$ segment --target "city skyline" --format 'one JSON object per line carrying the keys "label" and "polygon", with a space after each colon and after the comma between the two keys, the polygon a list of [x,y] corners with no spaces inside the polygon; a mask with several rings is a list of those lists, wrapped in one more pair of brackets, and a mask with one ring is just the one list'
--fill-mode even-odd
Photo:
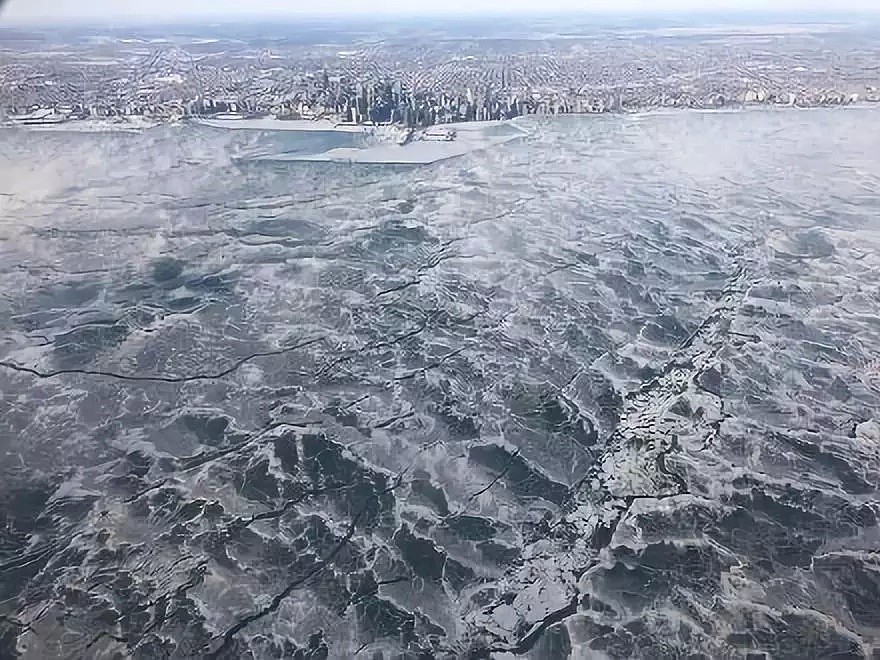
{"label": "city skyline", "polygon": [[[409,5],[402,9],[400,3],[390,0],[376,0],[368,4],[345,0],[327,0],[319,6],[298,2],[293,4],[277,0],[257,0],[246,2],[239,0],[194,0],[184,3],[173,0],[158,0],[148,3],[131,0],[96,0],[85,7],[78,5],[73,6],[62,0],[8,0],[0,4],[0,23],[31,23],[95,19],[104,20],[136,19],[151,20],[221,19],[225,17],[260,16],[274,17],[333,16],[388,16],[510,14],[534,13],[538,10],[532,0],[486,0],[476,3],[465,0],[426,0],[416,6]],[[664,0],[658,3],[645,0],[550,0],[540,4],[540,13],[615,13],[652,14],[697,11],[703,13],[742,12],[768,13],[797,12],[835,13],[850,12],[879,12],[880,8],[874,0],[851,0],[838,4],[829,12],[828,3],[817,0],[781,0],[769,8],[759,0],[721,0],[712,4],[702,0]]]}

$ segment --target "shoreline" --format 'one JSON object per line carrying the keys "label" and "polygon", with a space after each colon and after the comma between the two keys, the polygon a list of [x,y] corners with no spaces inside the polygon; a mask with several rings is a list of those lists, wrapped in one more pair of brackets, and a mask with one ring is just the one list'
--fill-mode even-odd
{"label": "shoreline", "polygon": [[7,121],[0,123],[0,128],[44,132],[79,132],[83,133],[126,132],[138,132],[173,123],[161,120],[151,120],[140,117],[132,118],[114,118],[97,117],[84,119],[70,119],[56,123],[36,124],[25,124],[12,121]]}
{"label": "shoreline", "polygon": [[[336,123],[329,119],[317,120],[284,120],[273,118],[243,119],[211,119],[199,117],[187,117],[170,120],[122,117],[118,118],[102,118],[71,119],[56,123],[38,124],[24,124],[8,120],[0,122],[0,129],[15,129],[43,132],[109,133],[138,132],[163,126],[180,125],[189,123],[224,130],[249,130],[270,132],[337,133],[356,135],[368,135],[376,129],[387,130],[393,126],[364,124],[357,125]],[[781,111],[850,110],[880,109],[880,102],[860,101],[843,105],[818,105],[814,106],[767,104],[752,104],[714,108],[702,108],[650,107],[638,110],[594,113],[573,113],[521,115],[510,119],[443,123],[419,128],[414,130],[425,130],[436,127],[455,129],[459,132],[472,133],[498,126],[511,126],[522,132],[527,132],[519,125],[523,120],[538,119],[556,119],[611,116],[641,118],[655,116],[673,116],[679,114],[736,114],[744,112]]]}
{"label": "shoreline", "polygon": [[306,132],[327,132],[353,134],[365,134],[373,127],[369,125],[340,124],[330,119],[293,119],[289,120],[270,117],[247,119],[214,119],[203,117],[191,117],[184,120],[196,124],[216,128],[231,130],[252,130]]}

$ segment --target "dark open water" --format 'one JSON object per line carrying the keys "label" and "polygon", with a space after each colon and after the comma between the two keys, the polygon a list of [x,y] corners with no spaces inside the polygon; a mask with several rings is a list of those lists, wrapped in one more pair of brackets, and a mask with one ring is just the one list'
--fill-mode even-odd
{"label": "dark open water", "polygon": [[479,657],[587,658],[744,657],[870,657],[880,638],[880,569],[878,519],[880,364],[880,136],[877,111],[853,109],[570,119],[532,124],[529,139],[426,168],[248,163],[247,155],[292,149],[288,137],[179,126],[130,135],[4,132],[0,141],[0,531],[0,658],[323,657]]}

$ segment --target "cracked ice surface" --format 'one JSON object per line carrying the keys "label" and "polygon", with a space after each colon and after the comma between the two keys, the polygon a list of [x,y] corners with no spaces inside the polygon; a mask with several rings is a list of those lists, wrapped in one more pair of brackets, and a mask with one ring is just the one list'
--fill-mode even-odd
{"label": "cracked ice surface", "polygon": [[572,118],[527,124],[527,139],[425,168],[249,161],[245,156],[288,148],[289,137],[179,125],[122,135],[4,132],[0,183],[0,395],[0,656],[99,657],[408,657],[747,657],[870,657],[880,631],[878,353],[880,171],[875,110]]}

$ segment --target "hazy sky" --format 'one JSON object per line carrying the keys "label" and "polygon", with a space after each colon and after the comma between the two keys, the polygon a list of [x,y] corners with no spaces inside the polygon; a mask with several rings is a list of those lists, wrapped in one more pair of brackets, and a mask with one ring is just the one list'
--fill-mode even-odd
{"label": "hazy sky", "polygon": [[880,10],[880,0],[414,0],[82,0],[0,0],[3,4],[0,22],[44,19],[152,17],[164,18],[213,17],[236,15],[296,15],[311,14],[332,15],[381,13],[390,14],[423,13],[432,14],[573,11],[675,11],[699,9],[706,10],[771,10],[775,11],[816,10]]}

